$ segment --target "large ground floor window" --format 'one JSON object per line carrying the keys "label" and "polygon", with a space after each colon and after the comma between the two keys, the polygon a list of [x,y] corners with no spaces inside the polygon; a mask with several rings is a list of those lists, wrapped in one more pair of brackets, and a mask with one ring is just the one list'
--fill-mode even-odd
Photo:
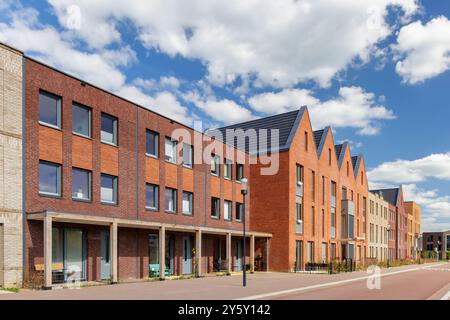
{"label": "large ground floor window", "polygon": [[[149,234],[149,277],[159,277],[159,235],[155,234]],[[165,275],[170,276],[174,274],[174,235],[166,235],[165,240]]]}
{"label": "large ground floor window", "polygon": [[85,230],[73,228],[64,228],[54,227],[52,230],[52,253],[53,271],[56,277],[59,273],[61,276],[58,280],[67,282],[69,281],[86,280],[86,235]]}

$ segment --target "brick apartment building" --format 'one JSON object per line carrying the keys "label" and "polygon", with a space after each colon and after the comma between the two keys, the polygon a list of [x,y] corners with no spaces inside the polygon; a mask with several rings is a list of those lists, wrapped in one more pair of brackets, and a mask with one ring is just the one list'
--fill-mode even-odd
{"label": "brick apartment building", "polygon": [[[237,137],[230,143],[215,137],[214,132],[202,133],[23,55],[20,51],[0,44],[0,75],[4,80],[1,89],[0,160],[0,286],[21,285],[22,281],[42,275],[44,287],[50,288],[54,283],[68,281],[74,275],[88,281],[110,280],[114,282],[153,276],[161,279],[173,275],[241,271],[244,265],[253,270],[291,271],[304,269],[306,262],[327,262],[346,259],[361,263],[369,255],[369,196],[364,156],[352,156],[348,143],[335,144],[331,127],[313,131],[307,108],[218,129],[217,134],[232,129],[251,129],[258,134],[267,129],[278,129],[278,135],[269,132],[269,145],[263,149]],[[377,191],[388,203],[390,231],[389,250],[391,259],[404,259],[408,251],[407,217],[401,188]],[[242,193],[242,178],[248,178],[246,199]],[[245,210],[247,239],[242,237],[244,210]],[[276,167],[274,174],[264,174],[274,163]]]}
{"label": "brick apartment building", "polygon": [[369,192],[369,242],[368,257],[375,259],[378,261],[386,261],[388,256],[388,235],[389,213],[389,205],[378,193]]}
{"label": "brick apartment building", "polygon": [[[330,127],[313,132],[307,108],[303,107],[299,110],[234,125],[219,129],[225,135],[227,129],[253,129],[257,132],[279,128],[279,146],[268,145],[268,153],[279,156],[279,171],[273,175],[263,175],[260,170],[265,167],[261,160],[251,166],[251,185],[252,191],[250,195],[251,209],[255,213],[252,218],[252,226],[256,231],[273,233],[269,262],[271,270],[290,271],[303,269],[306,262],[328,262],[345,258],[362,262],[366,254],[367,206],[368,188],[363,155],[352,157],[348,144],[335,145]],[[263,154],[247,143],[245,147],[253,158],[261,158]]]}
{"label": "brick apartment building", "polygon": [[446,257],[446,253],[450,251],[450,230],[442,232],[424,232],[422,239],[423,243],[423,247],[422,247],[425,257],[431,258],[433,256],[432,252],[436,252],[434,254],[441,260],[449,259]]}
{"label": "brick apartment building", "polygon": [[419,205],[413,201],[405,201],[404,206],[405,204],[405,210],[407,214],[408,218],[408,238],[407,243],[408,253],[408,258],[417,259],[418,257],[418,244],[419,236],[421,232],[420,227],[420,221],[421,211]]}
{"label": "brick apartment building", "polygon": [[[14,91],[4,87],[5,100],[16,99],[15,103],[2,106],[2,114],[11,122],[2,129],[1,148],[12,148],[8,139],[16,139],[20,142],[2,162],[5,183],[0,193],[7,196],[14,187],[17,199],[2,198],[0,224],[2,251],[0,265],[5,266],[3,285],[21,284],[22,262],[25,279],[43,272],[44,287],[51,287],[55,281],[67,281],[71,274],[80,275],[82,280],[98,280],[109,279],[113,281],[158,276],[162,279],[167,275],[198,274],[222,270],[229,272],[241,270],[243,249],[242,222],[244,206],[241,179],[245,177],[251,182],[248,155],[181,124],[31,59],[12,49],[2,46],[2,75],[16,78]],[[270,232],[253,232],[250,204],[245,205],[247,225],[246,263],[253,270],[255,257],[260,259],[266,269]],[[24,217],[24,252],[22,255],[22,218],[15,224],[4,221],[7,214]],[[195,160],[202,159],[202,148],[213,152],[211,163]],[[6,72],[15,58],[19,63],[11,76]],[[173,135],[177,128],[186,134],[175,139]],[[25,198],[22,204],[22,178],[25,183]],[[22,121],[22,94],[25,100],[25,113]],[[26,164],[21,167],[22,144]],[[13,279],[12,270],[19,270],[17,279]],[[26,132],[22,138],[22,122]]]}
{"label": "brick apartment building", "polygon": [[408,216],[405,209],[402,186],[396,188],[373,190],[370,191],[377,194],[383,198],[389,205],[388,209],[389,213],[388,235],[389,239],[388,247],[389,249],[389,260],[404,260],[409,257],[408,241]]}

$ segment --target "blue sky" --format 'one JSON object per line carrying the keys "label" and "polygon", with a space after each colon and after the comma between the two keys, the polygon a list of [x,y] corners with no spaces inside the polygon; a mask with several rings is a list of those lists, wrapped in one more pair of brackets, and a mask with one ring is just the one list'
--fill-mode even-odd
{"label": "blue sky", "polygon": [[450,229],[450,127],[447,122],[450,117],[450,1],[388,0],[359,0],[237,1],[154,1],[147,3],[136,1],[77,0],[19,1],[0,0],[0,40],[23,50],[29,55],[191,126],[194,120],[202,120],[205,128],[219,126],[292,110],[308,104],[315,129],[331,124],[336,142],[349,140],[353,154],[364,153],[372,187],[387,187],[403,184],[407,199],[415,200],[422,206],[424,230]]}

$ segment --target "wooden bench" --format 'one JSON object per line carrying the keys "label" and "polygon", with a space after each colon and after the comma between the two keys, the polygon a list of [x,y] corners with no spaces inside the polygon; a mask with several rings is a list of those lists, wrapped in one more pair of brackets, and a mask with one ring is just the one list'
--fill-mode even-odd
{"label": "wooden bench", "polygon": [[[59,283],[64,282],[64,264],[62,263],[53,263],[52,266],[52,281],[55,283]],[[44,271],[44,264],[35,264],[34,266],[36,272],[43,273]]]}

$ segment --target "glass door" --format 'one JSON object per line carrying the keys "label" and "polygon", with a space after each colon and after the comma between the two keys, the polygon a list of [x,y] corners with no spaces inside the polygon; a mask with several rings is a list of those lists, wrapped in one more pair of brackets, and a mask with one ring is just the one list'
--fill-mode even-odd
{"label": "glass door", "polygon": [[109,279],[111,278],[110,253],[110,238],[109,231],[105,230],[101,231],[101,279],[104,280]]}
{"label": "glass door", "polygon": [[84,234],[83,230],[75,229],[64,229],[64,252],[65,280],[85,280],[85,253]]}

